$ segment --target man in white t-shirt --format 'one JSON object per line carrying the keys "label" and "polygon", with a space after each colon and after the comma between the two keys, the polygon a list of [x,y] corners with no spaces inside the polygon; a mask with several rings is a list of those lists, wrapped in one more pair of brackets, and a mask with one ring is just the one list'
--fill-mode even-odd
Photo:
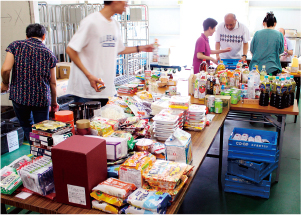
{"label": "man in white t-shirt", "polygon": [[216,55],[217,60],[224,59],[240,59],[244,61],[245,61],[247,56],[249,45],[248,46],[248,41],[250,41],[249,31],[247,27],[243,24],[238,22],[235,15],[231,13],[228,13],[224,18],[224,22],[220,23],[217,27],[217,29],[215,33],[216,46],[216,50],[224,49],[231,46],[232,50],[230,52],[222,53]]}
{"label": "man in white t-shirt", "polygon": [[[90,14],[81,21],[79,28],[72,38],[67,47],[66,51],[72,61],[67,93],[74,96],[74,102],[84,102],[96,100],[101,102],[102,107],[108,101],[108,97],[116,95],[116,92],[114,82],[116,75],[117,54],[128,54],[143,51],[150,52],[154,49],[153,45],[149,45],[132,47],[125,47],[122,40],[120,24],[116,20],[111,17],[115,14],[122,14],[125,10],[127,5],[127,1],[104,1],[104,7],[101,11]],[[97,83],[104,84],[106,88],[101,91],[97,89]],[[100,77],[102,81],[99,80]]]}

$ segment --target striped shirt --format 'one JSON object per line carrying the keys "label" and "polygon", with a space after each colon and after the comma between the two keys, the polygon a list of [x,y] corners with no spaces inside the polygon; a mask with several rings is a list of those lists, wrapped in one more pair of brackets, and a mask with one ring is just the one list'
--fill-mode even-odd
{"label": "striped shirt", "polygon": [[12,53],[15,61],[13,66],[12,73],[10,88],[10,94],[9,99],[19,104],[29,106],[33,106],[44,107],[50,105],[51,101],[50,82],[50,75],[51,77],[50,69],[56,66],[57,59],[51,51],[43,44],[41,40],[34,38],[29,38],[29,39],[17,41],[12,42],[7,48],[6,51]]}

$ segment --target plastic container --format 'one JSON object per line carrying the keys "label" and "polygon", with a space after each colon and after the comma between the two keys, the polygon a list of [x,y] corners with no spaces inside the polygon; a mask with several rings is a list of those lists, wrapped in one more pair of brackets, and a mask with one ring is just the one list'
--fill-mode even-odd
{"label": "plastic container", "polygon": [[71,130],[74,135],[75,133],[74,122],[74,118],[73,113],[72,111],[65,110],[61,111],[55,112],[55,120],[58,121],[67,123],[71,124],[72,129]]}
{"label": "plastic container", "polygon": [[91,134],[90,125],[90,121],[87,119],[81,119],[76,122],[77,132],[78,135],[89,135]]}
{"label": "plastic container", "polygon": [[295,54],[292,60],[291,67],[291,72],[295,73],[294,72],[296,73],[298,70],[299,66],[298,59],[296,55]]}
{"label": "plastic container", "polygon": [[237,63],[238,63],[240,59],[222,59],[224,66],[225,64],[226,69],[234,69],[232,70],[236,69]]}
{"label": "plastic container", "polygon": [[85,118],[87,119],[91,119],[94,115],[94,110],[102,108],[101,107],[101,102],[95,101],[89,101],[91,102],[86,102],[85,105]]}
{"label": "plastic container", "polygon": [[69,110],[73,111],[74,119],[74,123],[76,123],[76,121],[80,119],[84,119],[84,103],[78,102],[74,102],[70,104],[69,105]]}

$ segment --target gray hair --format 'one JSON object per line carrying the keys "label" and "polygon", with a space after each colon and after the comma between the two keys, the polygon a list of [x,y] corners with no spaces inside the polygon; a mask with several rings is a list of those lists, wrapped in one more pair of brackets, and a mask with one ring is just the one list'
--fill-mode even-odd
{"label": "gray hair", "polygon": [[234,20],[238,20],[236,19],[236,15],[232,13],[229,13],[225,15],[224,20],[227,16],[231,15],[232,16]]}

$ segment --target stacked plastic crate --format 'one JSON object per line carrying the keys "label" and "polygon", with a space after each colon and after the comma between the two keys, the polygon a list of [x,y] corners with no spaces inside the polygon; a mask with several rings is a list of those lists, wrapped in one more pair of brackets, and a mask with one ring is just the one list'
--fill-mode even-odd
{"label": "stacked plastic crate", "polygon": [[227,173],[225,179],[225,192],[232,192],[246,195],[257,196],[264,198],[269,198],[271,182],[272,171],[278,167],[279,155],[279,151],[277,148],[277,142],[278,132],[266,131],[251,129],[235,128],[229,138],[228,162]]}

